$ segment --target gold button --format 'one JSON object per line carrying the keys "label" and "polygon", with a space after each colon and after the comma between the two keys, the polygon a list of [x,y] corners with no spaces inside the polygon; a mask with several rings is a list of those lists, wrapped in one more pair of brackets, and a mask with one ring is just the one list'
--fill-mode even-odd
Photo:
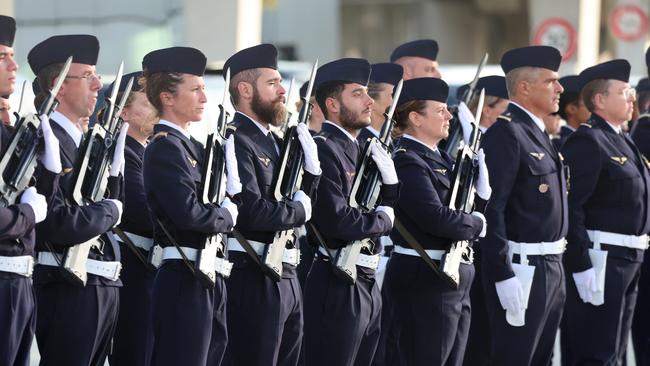
{"label": "gold button", "polygon": [[549,185],[543,183],[539,185],[538,189],[540,193],[546,193],[548,191],[549,187]]}

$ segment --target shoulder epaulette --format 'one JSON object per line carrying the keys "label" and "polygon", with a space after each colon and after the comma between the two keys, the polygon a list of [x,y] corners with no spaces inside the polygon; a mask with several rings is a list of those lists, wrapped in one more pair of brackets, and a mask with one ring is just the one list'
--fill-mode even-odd
{"label": "shoulder epaulette", "polygon": [[583,127],[592,128],[592,125],[588,123],[581,123],[579,127]]}
{"label": "shoulder epaulette", "polygon": [[226,130],[234,132],[238,129],[237,128],[234,124],[229,124],[226,126]]}
{"label": "shoulder epaulette", "polygon": [[640,115],[639,116],[637,120],[644,118],[650,118],[650,112],[645,112],[647,113],[644,113]]}
{"label": "shoulder epaulette", "polygon": [[400,152],[405,152],[408,150],[402,147],[401,147],[399,148],[394,151],[393,150],[393,154],[402,153]]}
{"label": "shoulder epaulette", "polygon": [[498,117],[498,119],[502,119],[508,122],[510,122],[512,119],[511,115],[509,113],[507,114],[503,114]]}
{"label": "shoulder epaulette", "polygon": [[322,131],[312,137],[315,139],[317,139],[318,138],[324,141],[329,137],[329,133],[327,132]]}
{"label": "shoulder epaulette", "polygon": [[166,138],[168,136],[168,132],[158,132],[153,136],[152,141],[155,141],[162,138]]}

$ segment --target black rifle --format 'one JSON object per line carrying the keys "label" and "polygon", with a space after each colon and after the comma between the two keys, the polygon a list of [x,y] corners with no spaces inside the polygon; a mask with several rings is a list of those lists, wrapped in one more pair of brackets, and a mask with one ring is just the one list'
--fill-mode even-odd
{"label": "black rifle", "polygon": [[37,164],[36,156],[41,147],[43,136],[40,127],[40,116],[45,115],[49,119],[59,103],[56,98],[60,88],[66,77],[72,62],[72,55],[67,60],[57,78],[54,86],[36,114],[30,113],[18,120],[15,127],[15,131],[7,148],[0,161],[0,207],[6,207],[15,203],[20,194],[27,188],[31,180]]}
{"label": "black rifle", "polygon": [[[294,193],[300,189],[302,183],[304,155],[298,136],[296,125],[287,128],[279,157],[279,163],[274,174],[272,189],[274,199],[278,201],[292,200]],[[268,277],[277,282],[281,279],[283,268],[283,258],[285,248],[291,248],[295,246],[296,239],[293,228],[276,232],[272,242],[265,246],[261,261],[248,241],[239,232],[234,232],[234,236]],[[303,104],[299,113],[298,124],[307,124],[311,106],[308,98],[302,98]],[[313,65],[307,90],[309,96],[314,85],[318,61]],[[287,95],[287,104],[291,96]]]}
{"label": "black rifle", "polygon": [[[457,109],[457,105],[449,109],[453,116],[452,120],[450,122],[449,134],[447,138],[439,143],[438,148],[448,153],[452,158],[456,158],[459,151],[459,147],[463,138],[463,129],[460,123]],[[475,94],[475,89],[482,70],[486,64],[488,59],[488,54],[486,53],[479,64],[475,75],[469,86],[462,96],[461,101],[468,105],[474,96]],[[481,123],[477,119],[476,124]]]}
{"label": "black rifle", "polygon": [[[109,167],[115,148],[115,141],[122,123],[119,114],[127,101],[134,78],[130,78],[119,104],[116,108],[115,101],[118,93],[123,72],[123,63],[121,63],[118,70],[111,96],[106,99],[106,106],[101,121],[99,121],[87,132],[72,174],[72,189],[69,197],[70,201],[80,206],[94,203],[101,200],[105,197],[108,178]],[[65,249],[61,265],[64,274],[74,282],[85,285],[87,279],[86,264],[91,247],[96,247],[101,253],[104,247],[96,245],[98,239],[94,238],[86,242]]]}
{"label": "black rifle", "polygon": [[[481,132],[478,126],[484,101],[485,93],[484,88],[480,93],[479,100],[469,144],[464,146],[457,156],[452,175],[452,179],[451,190],[448,199],[448,205],[451,209],[460,210],[466,213],[471,213],[474,207],[475,191],[475,182],[478,176],[478,162],[477,153],[480,147]],[[472,260],[472,251],[468,241],[464,240],[453,242],[442,258],[441,265],[443,275],[442,278],[446,280],[453,286],[457,288],[460,282],[459,269],[460,265],[463,260]]]}
{"label": "black rifle", "polygon": [[[403,80],[400,80],[394,90],[392,103],[389,109],[384,115],[384,121],[379,138],[373,137],[364,145],[364,149],[358,160],[355,178],[349,198],[348,203],[351,207],[360,209],[365,212],[375,211],[382,184],[380,173],[371,155],[371,147],[376,144],[385,150],[389,149],[391,134],[394,124],[393,115],[402,90]],[[370,239],[356,240],[339,249],[335,256],[330,255],[330,258],[334,258],[333,265],[336,273],[340,275],[348,284],[355,284],[357,276],[356,263],[363,247],[372,250]],[[329,248],[325,247],[329,254]]]}

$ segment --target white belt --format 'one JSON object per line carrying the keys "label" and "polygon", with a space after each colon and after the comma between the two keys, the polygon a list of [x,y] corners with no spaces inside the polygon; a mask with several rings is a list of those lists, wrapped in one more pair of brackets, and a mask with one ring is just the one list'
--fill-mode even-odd
{"label": "white belt", "polygon": [[[300,253],[297,248],[285,249],[283,253],[283,257],[282,262],[292,265],[297,266],[300,261]],[[237,239],[233,238],[228,238],[228,251],[246,252]],[[265,248],[267,244],[262,243],[257,241],[247,240],[258,256],[262,256],[264,252]]]}
{"label": "white belt", "polygon": [[[370,255],[360,254],[355,265],[375,270],[378,268],[380,260],[380,254]],[[325,256],[329,257],[328,252],[323,247],[319,247],[319,253]],[[332,250],[335,251],[337,250]]]}
{"label": "white belt", "polygon": [[542,242],[532,243],[508,241],[510,258],[514,254],[519,254],[520,258],[520,263],[526,265],[528,264],[527,255],[534,255],[539,256],[561,254],[565,251],[566,245],[565,237],[558,240],[553,242]]}
{"label": "white belt", "polygon": [[[393,251],[394,253],[398,253],[403,255],[414,256],[420,257],[416,250],[404,247],[399,245],[395,245]],[[435,250],[429,249],[425,250],[426,254],[433,260],[441,260],[446,251],[442,250]]]}
{"label": "white belt", "polygon": [[622,234],[615,233],[596,230],[586,230],[590,239],[594,244],[594,249],[600,249],[600,244],[604,244],[644,250],[648,249],[648,235],[643,235],[639,236]]}
{"label": "white belt", "polygon": [[[124,233],[131,241],[135,246],[145,250],[149,251],[153,245],[153,239],[128,232],[124,231]],[[117,235],[113,233],[114,238],[120,242],[124,241]]]}
{"label": "white belt", "polygon": [[[220,274],[224,275],[225,277],[229,277],[232,269],[233,264],[226,259],[217,257],[215,260],[215,271]],[[173,246],[163,248],[162,255],[162,260],[179,259],[183,259],[178,249],[174,246]],[[199,250],[194,248],[184,247],[179,247],[184,253],[187,260],[195,262],[198,256]]]}
{"label": "white belt", "polygon": [[[117,281],[119,278],[122,266],[120,262],[116,261],[102,261],[90,259],[87,259],[86,266],[86,272],[95,275],[103,277],[112,281]],[[60,267],[61,255],[49,252],[39,252],[38,257],[38,264],[48,266]]]}
{"label": "white belt", "polygon": [[31,277],[33,271],[34,261],[34,257],[27,255],[29,256],[0,256],[0,271],[5,272],[14,273],[26,277]]}

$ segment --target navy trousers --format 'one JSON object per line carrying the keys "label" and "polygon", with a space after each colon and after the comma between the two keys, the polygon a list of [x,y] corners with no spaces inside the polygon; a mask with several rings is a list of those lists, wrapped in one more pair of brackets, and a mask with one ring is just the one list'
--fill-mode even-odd
{"label": "navy trousers", "polygon": [[90,285],[83,287],[65,282],[54,282],[35,286],[37,303],[37,317],[36,338],[41,357],[40,366],[57,366],[61,365],[74,366],[103,365],[110,350],[110,345],[116,325],[119,305],[119,288],[115,287],[94,286]]}
{"label": "navy trousers", "polygon": [[632,327],[632,337],[635,351],[637,366],[650,366],[650,315],[646,309],[650,309],[650,255],[646,250],[644,261],[642,265],[638,288],[638,293],[636,307],[637,311],[634,312]]}
{"label": "navy trousers", "polygon": [[[505,311],[502,307],[497,296],[494,280],[484,275],[484,288],[491,333],[490,360],[490,365],[509,366],[518,366],[535,365],[546,366],[550,364],[557,330],[562,316],[566,296],[565,283],[565,277],[562,263],[561,255],[548,255],[544,256],[528,256],[529,264],[535,266],[535,272],[525,317],[525,325],[521,327],[510,326],[506,321]],[[515,255],[514,263],[519,263],[518,255]]]}
{"label": "navy trousers", "polygon": [[[133,366],[148,365],[150,361],[153,332],[151,324],[151,300],[155,273],[145,267],[131,250],[122,243],[122,264],[121,279],[124,285],[120,290],[120,310],[113,342],[113,351],[109,358],[111,366]],[[143,257],[147,259],[147,252],[140,249]]]}
{"label": "navy trousers", "polygon": [[230,252],[229,258],[233,263],[233,269],[228,282],[228,329],[229,341],[224,364],[234,366],[245,365],[249,366],[276,365],[294,366],[298,364],[303,335],[302,291],[296,273],[295,267],[284,265],[283,276],[280,282],[275,282],[265,275],[246,253],[238,252]]}
{"label": "navy trousers", "polygon": [[474,257],[475,277],[472,283],[470,292],[471,308],[471,319],[469,332],[465,355],[463,363],[464,366],[485,366],[489,365],[489,359],[488,355],[490,350],[490,335],[488,315],[483,287],[483,279],[481,273],[481,264],[480,241],[474,244]]}
{"label": "navy trousers", "polygon": [[36,316],[35,299],[31,279],[25,278],[8,278],[4,279],[0,279],[0,338],[3,340],[0,343],[0,365],[17,366],[29,366],[29,355],[36,325]]}
{"label": "navy trousers", "polygon": [[177,365],[202,366],[207,365],[209,354],[215,365],[219,365],[227,340],[225,316],[226,291],[225,284],[222,278],[218,276],[214,289],[205,287],[180,260],[169,260],[164,263],[157,272],[153,287],[152,306],[152,312],[154,339],[151,365]]}
{"label": "navy trousers", "polygon": [[475,274],[473,265],[460,264],[460,285],[458,289],[453,288],[434,273],[420,257],[394,253],[388,263],[382,291],[383,298],[381,347],[386,347],[377,355],[385,354],[383,361],[378,358],[374,365],[398,366],[441,365],[458,366],[462,365],[465,352],[471,317],[470,290]]}
{"label": "navy trousers", "polygon": [[311,366],[327,365],[348,366],[362,366],[371,365],[379,342],[381,317],[381,294],[375,280],[360,273],[355,284],[350,285],[342,280],[333,272],[329,261],[318,254],[308,275],[305,291],[305,364]]}
{"label": "navy trousers", "polygon": [[570,336],[568,339],[572,357],[569,365],[622,365],[627,348],[628,336],[630,330],[637,297],[637,286],[640,274],[641,263],[628,261],[624,259],[608,256],[605,281],[605,300],[603,305],[597,306],[584,303],[579,296],[572,278],[567,280],[567,291],[566,322]]}

